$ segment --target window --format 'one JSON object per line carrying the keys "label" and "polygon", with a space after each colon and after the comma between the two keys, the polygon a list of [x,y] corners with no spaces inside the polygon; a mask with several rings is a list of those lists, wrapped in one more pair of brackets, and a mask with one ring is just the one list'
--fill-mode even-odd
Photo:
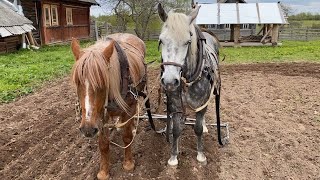
{"label": "window", "polygon": [[56,26],[59,25],[58,20],[58,9],[56,5],[51,5],[51,13],[52,17],[51,15],[52,22],[52,26]]}
{"label": "window", "polygon": [[72,12],[72,8],[66,8],[66,19],[67,25],[73,25]]}
{"label": "window", "polygon": [[45,24],[44,22],[45,26],[51,26],[51,15],[50,11],[51,13],[50,9],[50,5],[44,5],[44,18]]}
{"label": "window", "polygon": [[249,24],[243,24],[242,27],[242,29],[249,29]]}
{"label": "window", "polygon": [[208,28],[212,29],[216,29],[216,25],[214,24],[208,24]]}
{"label": "window", "polygon": [[58,16],[58,7],[57,5],[53,5],[45,4],[43,5],[44,11],[44,19],[45,23],[44,21],[45,26],[57,26],[59,25]]}
{"label": "window", "polygon": [[230,29],[230,24],[225,24],[225,29]]}

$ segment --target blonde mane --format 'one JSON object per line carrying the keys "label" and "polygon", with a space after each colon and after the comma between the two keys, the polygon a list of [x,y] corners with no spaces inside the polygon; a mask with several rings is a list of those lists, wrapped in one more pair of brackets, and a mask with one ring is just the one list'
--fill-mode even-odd
{"label": "blonde mane", "polygon": [[[120,65],[117,52],[114,46],[113,53],[110,58],[110,60],[105,59],[103,52],[104,48],[111,42],[108,41],[99,41],[94,45],[85,49],[82,55],[73,66],[72,78],[73,82],[77,87],[81,84],[84,85],[86,79],[92,87],[95,92],[98,89],[102,89],[106,91],[106,95],[108,100],[114,100],[119,106],[122,109],[127,113],[129,113],[129,107],[123,99],[121,95],[121,74]],[[144,75],[146,73],[143,67],[143,62],[144,54],[137,58],[137,55],[133,55],[132,53],[126,51],[127,56],[128,58],[130,75],[131,75],[133,82],[136,85]],[[106,100],[105,104],[107,105],[108,101]]]}
{"label": "blonde mane", "polygon": [[172,10],[168,13],[168,17],[166,21],[163,26],[162,33],[166,27],[171,34],[166,34],[168,35],[173,39],[177,40],[181,40],[186,39],[190,37],[190,33],[192,33],[191,40],[191,58],[189,63],[188,64],[190,69],[191,69],[195,68],[197,61],[196,63],[197,45],[197,39],[195,29],[196,24],[190,22],[189,16],[186,15],[182,13],[177,13]]}

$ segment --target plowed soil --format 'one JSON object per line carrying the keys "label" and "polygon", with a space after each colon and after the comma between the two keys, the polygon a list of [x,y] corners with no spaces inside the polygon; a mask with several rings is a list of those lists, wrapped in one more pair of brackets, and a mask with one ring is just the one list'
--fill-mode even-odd
{"label": "plowed soil", "polygon": [[[144,128],[149,124],[145,121],[140,123],[137,136],[133,145],[133,150],[136,166],[132,172],[125,172],[122,168],[121,163],[123,156],[123,150],[111,145],[111,168],[110,173],[111,179],[257,179],[320,179],[320,64],[292,63],[290,64],[261,64],[239,65],[225,65],[221,67],[222,87],[222,100],[221,105],[222,121],[230,124],[230,143],[224,147],[218,146],[215,128],[211,127],[204,139],[205,151],[208,161],[207,165],[199,165],[196,159],[196,140],[192,127],[188,126],[184,130],[180,144],[179,164],[177,168],[172,168],[167,166],[171,146],[166,142],[165,137]],[[78,129],[79,123],[75,121],[74,103],[76,98],[68,76],[53,82],[47,83],[44,87],[35,93],[8,104],[0,104],[0,179],[64,179],[95,179],[99,166],[99,156],[96,139],[83,138]],[[160,69],[150,67],[149,72],[149,90],[158,87],[157,75]],[[214,104],[212,100],[206,115],[207,122],[215,122]],[[152,105],[156,106],[157,91],[152,92]],[[114,137],[114,141],[121,143],[121,133],[117,132]],[[157,123],[159,128],[165,124]]]}

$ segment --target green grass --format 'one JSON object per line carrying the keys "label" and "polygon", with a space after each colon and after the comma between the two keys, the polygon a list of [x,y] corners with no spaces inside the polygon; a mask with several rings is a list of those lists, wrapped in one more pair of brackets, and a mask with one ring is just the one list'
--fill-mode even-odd
{"label": "green grass", "polygon": [[320,62],[320,53],[319,49],[320,45],[320,41],[310,41],[306,42],[300,41],[283,41],[282,46],[276,47],[265,46],[257,47],[244,47],[238,48],[230,47],[226,47],[221,50],[221,54],[226,56],[224,63],[230,64],[239,63],[250,63],[283,62],[304,62],[308,61],[309,62]]}
{"label": "green grass", "polygon": [[152,41],[148,41],[144,42],[146,43],[146,61],[149,62],[156,61],[160,62],[160,51],[158,51],[158,41],[154,40]]}
{"label": "green grass", "polygon": [[21,50],[15,53],[0,55],[0,102],[8,102],[13,100],[17,97],[33,92],[35,88],[39,87],[43,82],[65,75],[69,72],[73,63],[73,58],[69,46],[65,45],[59,45],[61,46],[48,47],[50,46],[44,47],[38,50]]}
{"label": "green grass", "polygon": [[[58,45],[56,46],[45,46],[38,50],[21,50],[15,53],[0,55],[0,103],[9,102],[20,96],[31,93],[45,82],[64,76],[69,74],[74,60],[69,45]],[[284,41],[282,47],[260,47],[224,48],[220,51],[222,55],[226,55],[226,59],[223,63],[227,64],[242,63],[283,62],[299,62],[303,61],[314,62],[320,62],[320,51],[318,50],[320,46],[320,41],[299,42],[295,41]],[[147,48],[146,59],[147,62],[155,61],[160,62],[160,53],[158,50],[158,41],[147,41],[146,44]],[[81,45],[83,47],[87,46],[91,43],[86,43]]]}
{"label": "green grass", "polygon": [[320,26],[320,21],[318,20],[300,20],[302,21],[294,20],[289,20],[290,25],[297,28],[308,28],[306,27],[310,28],[316,26],[318,29]]}
{"label": "green grass", "polygon": [[[312,62],[320,62],[320,53],[319,49],[320,45],[320,41],[310,41],[306,42],[300,41],[284,41],[282,46],[274,47],[267,46],[255,47],[243,47],[239,48],[229,47],[225,47],[221,49],[221,55],[227,57],[223,63],[229,64],[248,63],[278,62],[301,62],[305,61]],[[146,41],[147,49],[147,62],[155,60],[160,61],[160,53],[157,48],[158,46],[158,41]]]}

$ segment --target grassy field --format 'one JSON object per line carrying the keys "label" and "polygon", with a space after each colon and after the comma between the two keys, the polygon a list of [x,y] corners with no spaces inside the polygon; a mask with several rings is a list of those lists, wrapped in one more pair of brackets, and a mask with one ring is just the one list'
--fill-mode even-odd
{"label": "grassy field", "polygon": [[[40,87],[43,83],[62,76],[68,75],[74,62],[72,54],[69,45],[61,45],[57,46],[47,46],[37,50],[22,50],[15,53],[0,55],[0,103],[9,102],[20,96],[33,92],[36,88]],[[281,47],[253,47],[231,48],[223,48],[221,54],[226,56],[225,64],[240,63],[275,62],[298,62],[302,61],[315,62],[320,62],[320,51],[318,50],[320,46],[320,41],[299,42],[285,41]],[[147,51],[146,62],[156,61],[160,62],[160,53],[157,48],[158,46],[158,41],[146,41]],[[83,43],[82,47],[88,46],[89,43]]]}
{"label": "grassy field", "polygon": [[[243,47],[239,48],[227,47],[221,49],[221,55],[227,57],[223,63],[229,64],[236,63],[236,64],[241,63],[252,63],[275,62],[301,62],[305,61],[312,62],[320,62],[320,53],[319,49],[320,45],[320,41],[310,41],[306,42],[300,41],[284,41],[281,47],[276,47],[265,46],[257,47]],[[160,58],[160,54],[157,49],[158,45],[158,41],[150,41],[146,43],[148,48],[147,51],[147,61],[157,60],[161,59]]]}

